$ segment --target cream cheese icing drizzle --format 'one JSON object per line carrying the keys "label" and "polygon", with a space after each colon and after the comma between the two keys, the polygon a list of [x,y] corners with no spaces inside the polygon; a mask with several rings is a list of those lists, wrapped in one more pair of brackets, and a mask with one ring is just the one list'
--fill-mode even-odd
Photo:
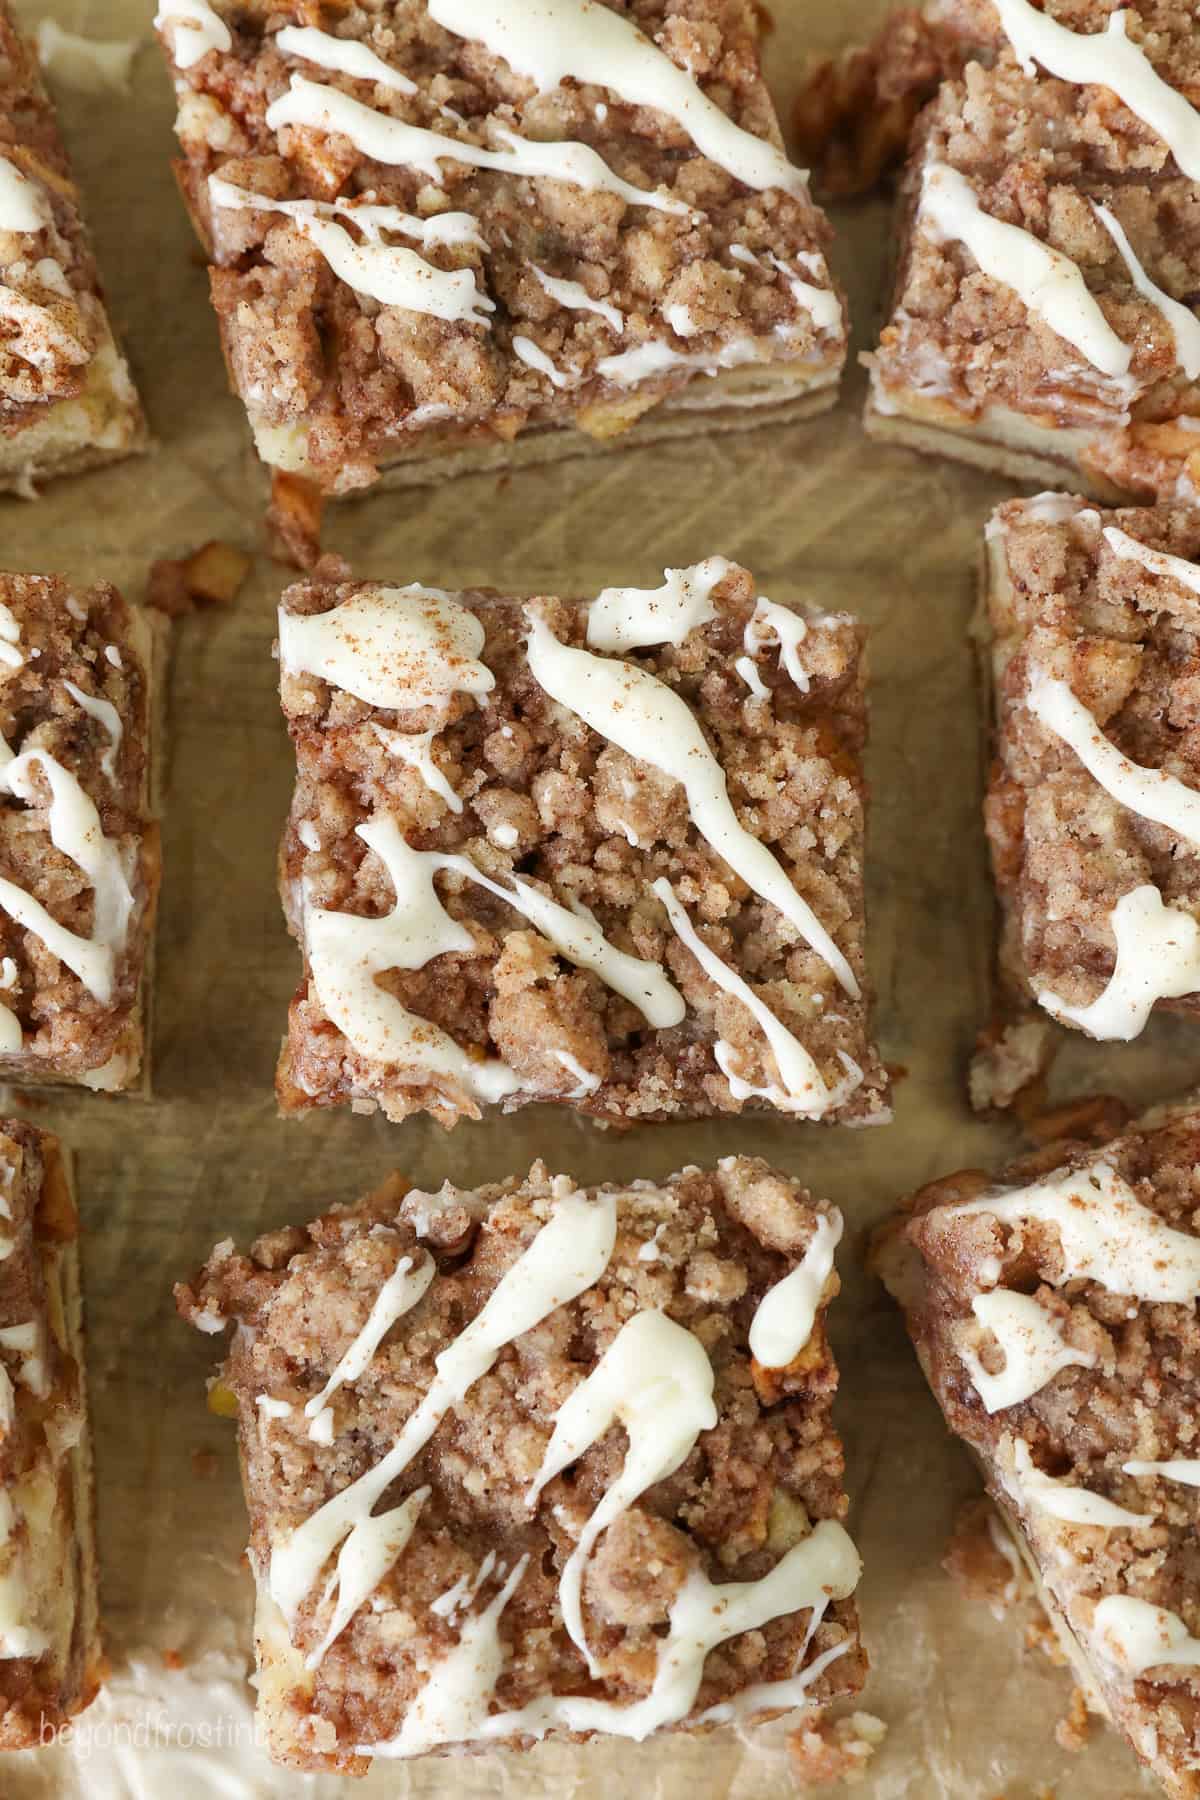
{"label": "cream cheese icing drizzle", "polygon": [[1194,593],[1200,594],[1200,566],[1184,558],[1146,545],[1114,525],[1103,528],[1104,541],[1118,558],[1136,562],[1151,574],[1176,581]]}
{"label": "cream cheese icing drizzle", "polygon": [[478,40],[545,93],[569,79],[606,87],[629,104],[648,107],[668,115],[686,132],[700,152],[747,186],[759,190],[778,187],[792,193],[806,192],[806,174],[792,166],[774,145],[741,128],[701,91],[697,83],[624,16],[591,0],[539,0],[535,8],[516,0],[429,0],[430,17],[461,38]]}
{"label": "cream cheese icing drizzle", "polygon": [[963,1341],[958,1352],[989,1415],[1029,1399],[1062,1370],[1073,1365],[1092,1368],[1096,1360],[1092,1353],[1079,1350],[1065,1342],[1054,1318],[1031,1296],[1002,1288],[976,1295],[971,1304],[976,1320],[995,1337],[1005,1356],[1004,1369],[995,1375],[986,1371],[975,1349]]}
{"label": "cream cheese icing drizzle", "polygon": [[1100,1041],[1129,1041],[1141,1034],[1157,1001],[1200,992],[1200,926],[1190,913],[1165,904],[1156,886],[1145,884],[1124,894],[1108,916],[1117,949],[1113,973],[1099,996],[1088,1005],[1071,1005],[1046,988],[1037,992],[1038,1003],[1060,1022],[1073,1024]]}
{"label": "cream cheese icing drizzle", "polygon": [[830,1089],[813,1058],[736,971],[724,962],[699,936],[666,878],[659,878],[651,887],[666,909],[672,928],[713,982],[745,1005],[763,1031],[783,1085],[754,1089],[732,1069],[733,1049],[725,1040],[718,1040],[713,1052],[735,1098],[762,1097],[780,1110],[818,1119],[833,1106],[840,1104],[862,1081],[862,1070],[847,1056],[841,1055],[847,1078]]}
{"label": "cream cheese icing drizzle", "polygon": [[102,726],[110,742],[101,757],[101,768],[111,781],[116,779],[116,758],[123,736],[123,727],[119,712],[113,704],[101,697],[88,695],[70,680],[64,679],[64,687],[79,706]]}
{"label": "cream cheese icing drizzle", "polygon": [[359,1378],[369,1365],[387,1331],[419,1302],[432,1281],[437,1268],[431,1256],[423,1255],[418,1263],[410,1256],[402,1256],[391,1275],[381,1286],[364,1325],[343,1354],[322,1390],[307,1401],[304,1408],[305,1416],[311,1420],[321,1413],[338,1388]]}
{"label": "cream cheese icing drizzle", "polygon": [[1165,1479],[1175,1481],[1185,1485],[1200,1487],[1200,1459],[1175,1459],[1164,1461],[1133,1460],[1123,1464],[1123,1472],[1135,1476],[1161,1475]]}
{"label": "cream cheese icing drizzle", "polygon": [[1110,15],[1104,33],[1076,33],[1029,4],[1029,0],[995,0],[1001,22],[1016,55],[1030,75],[1036,62],[1055,77],[1077,84],[1094,84],[1106,87],[1161,138],[1188,179],[1200,180],[1200,117],[1182,93],[1171,87],[1157,72],[1143,50],[1127,36],[1127,11],[1119,10]]}
{"label": "cream cheese icing drizzle", "polygon": [[485,1611],[466,1620],[454,1649],[436,1663],[407,1712],[399,1736],[386,1747],[366,1746],[363,1753],[407,1757],[421,1754],[441,1744],[468,1742],[475,1736],[486,1715],[487,1702],[504,1668],[505,1654],[498,1630],[500,1617],[524,1575],[529,1558],[522,1555]]}
{"label": "cream cheese icing drizzle", "polygon": [[[840,334],[843,326],[842,304],[833,289],[818,286],[801,276],[779,257],[772,253],[769,259],[773,267],[784,276],[793,299],[800,309],[809,313],[818,331],[827,334]],[[823,259],[818,259],[823,269]]]}
{"label": "cream cheese icing drizzle", "polygon": [[715,1428],[719,1416],[713,1401],[714,1375],[707,1353],[695,1335],[656,1310],[637,1314],[625,1324],[592,1370],[561,1406],[538,1474],[526,1497],[533,1508],[543,1488],[619,1422],[628,1440],[622,1471],[590,1515],[560,1578],[559,1597],[566,1629],[595,1676],[597,1668],[586,1641],[582,1612],[582,1583],[587,1560],[600,1534],[650,1487],[674,1472],[691,1452],[701,1432]]}
{"label": "cream cheese icing drizzle", "polygon": [[437,1025],[412,1013],[375,978],[388,969],[419,969],[438,954],[473,952],[475,939],[442,908],[433,886],[436,863],[409,849],[395,821],[385,814],[358,828],[358,834],[383,861],[397,894],[394,909],[379,919],[328,911],[312,905],[305,888],[305,940],[312,982],[323,1010],[359,1054],[370,1061],[413,1071],[412,1078],[446,1079],[476,1098],[493,1104],[520,1087],[519,1077],[499,1059],[476,1060]]}
{"label": "cream cheese icing drizzle", "polygon": [[232,38],[228,25],[206,0],[162,0],[153,22],[157,28],[174,27],[171,39],[171,50],[174,61],[181,68],[190,68],[212,50],[227,52],[232,48]]}
{"label": "cream cheese icing drizzle", "polygon": [[624,330],[624,317],[620,310],[610,302],[594,299],[582,283],[575,280],[551,276],[536,264],[530,264],[530,270],[544,290],[559,305],[571,310],[579,310],[591,312],[603,318],[619,334]]}
{"label": "cream cheese icing drizzle", "polygon": [[337,1599],[328,1627],[318,1647],[306,1659],[306,1668],[317,1668],[330,1647],[363,1604],[369,1599],[408,1544],[430,1489],[423,1486],[398,1505],[382,1514],[359,1521],[342,1546],[331,1588],[336,1586]]}
{"label": "cream cheese icing drizzle", "polygon": [[1088,1279],[1112,1293],[1131,1296],[1143,1302],[1189,1304],[1200,1297],[1200,1238],[1175,1230],[1138,1199],[1133,1189],[1108,1163],[1100,1159],[1082,1170],[1064,1173],[1025,1188],[1003,1192],[945,1210],[948,1217],[989,1216],[1009,1225],[1030,1222],[1052,1225],[1058,1237],[1063,1268],[1061,1280]]}
{"label": "cream cheese icing drizzle", "polygon": [[[37,762],[50,789],[47,823],[52,843],[84,872],[93,888],[93,925],[87,939],[57,922],[39,901],[9,879],[0,877],[0,908],[25,929],[33,932],[103,1005],[112,999],[117,954],[125,945],[134,901],[117,846],[105,837],[97,808],[74,775],[46,752],[35,748],[16,756],[0,739],[0,786],[27,803],[38,804],[39,794],[31,772]],[[12,1038],[11,1028],[5,1028],[5,1038]]]}
{"label": "cream cheese icing drizzle", "polygon": [[319,66],[410,95],[418,92],[417,85],[407,75],[388,64],[366,44],[356,40],[339,38],[314,27],[286,26],[275,35],[274,42],[280,51]]}
{"label": "cream cheese icing drizzle", "polygon": [[1013,1441],[1013,1463],[1017,1481],[1015,1496],[1038,1511],[1065,1523],[1109,1529],[1125,1526],[1139,1527],[1152,1523],[1152,1518],[1126,1509],[1100,1495],[1045,1474],[1034,1464],[1027,1445],[1021,1438]]}
{"label": "cream cheese icing drizzle", "polygon": [[495,150],[467,143],[382,114],[336,89],[295,74],[288,91],[273,102],[266,112],[266,124],[273,132],[288,125],[343,135],[367,158],[387,165],[412,167],[437,181],[440,161],[454,161],[469,167],[561,181],[586,190],[603,190],[619,194],[627,203],[683,215],[692,210],[671,197],[634,187],[617,176],[589,146],[576,142],[540,142],[498,130],[504,149]]}
{"label": "cream cheese icing drizzle", "polygon": [[660,339],[650,338],[628,350],[602,358],[597,365],[598,376],[626,388],[674,369],[686,369],[712,376],[720,371],[768,360],[768,348],[753,337],[741,336],[710,351],[682,352]]}
{"label": "cream cheese icing drizzle", "polygon": [[365,589],[326,613],[303,616],[280,610],[278,624],[281,666],[287,674],[310,673],[374,706],[399,710],[446,705],[456,692],[479,696],[493,689],[496,678],[477,658],[484,645],[485,630],[477,617],[443,591],[414,584],[404,588]]}
{"label": "cream cheese icing drizzle", "polygon": [[743,635],[743,647],[751,659],[762,648],[772,644],[778,645],[782,663],[792,681],[800,692],[809,692],[810,678],[799,659],[798,646],[806,639],[808,626],[803,614],[759,596]]}
{"label": "cream cheese icing drizzle", "polygon": [[530,610],[529,669],[547,694],[629,755],[652,765],[684,786],[693,823],[713,849],[761,897],[776,907],[831,969],[846,992],[857,999],[861,989],[847,961],[769,849],[741,826],[728,796],[725,776],[687,703],[662,682],[633,664],[567,646],[556,638],[541,615]]}
{"label": "cream cheese icing drizzle", "polygon": [[617,1236],[615,1196],[602,1194],[592,1201],[564,1184],[555,1195],[552,1214],[499,1282],[473,1322],[435,1359],[436,1376],[390,1450],[380,1461],[293,1530],[280,1533],[271,1548],[268,1586],[290,1629],[294,1628],[299,1609],[331,1554],[342,1544],[337,1574],[352,1545],[370,1530],[372,1508],[434,1434],[441,1421],[492,1366],[503,1349],[550,1314],[594,1285],[609,1263]]}
{"label": "cream cheese icing drizzle", "polygon": [[1200,1640],[1190,1634],[1183,1619],[1169,1610],[1128,1595],[1108,1595],[1096,1605],[1092,1622],[1092,1633],[1095,1641],[1108,1659],[1130,1675],[1137,1676],[1154,1667],[1200,1667]]}
{"label": "cream cheese icing drizzle", "polygon": [[[360,1744],[357,1752],[366,1757],[409,1757],[440,1742],[484,1741],[523,1733],[538,1738],[557,1727],[568,1732],[602,1732],[638,1742],[687,1716],[696,1702],[707,1654],[723,1642],[807,1607],[823,1613],[831,1600],[844,1600],[858,1585],[862,1564],[846,1530],[831,1519],[822,1519],[813,1532],[757,1580],[719,1584],[697,1569],[686,1579],[669,1614],[669,1633],[658,1645],[656,1677],[647,1697],[627,1706],[578,1694],[542,1694],[514,1712],[487,1712],[505,1660],[491,1649],[491,1638],[471,1640],[470,1650],[452,1668],[461,1701],[446,1720],[443,1736],[406,1742],[404,1735],[376,1744]],[[850,1645],[836,1645],[786,1684],[789,1694],[798,1694]],[[763,1705],[779,1705],[768,1682]]]}
{"label": "cream cheese icing drizzle", "polygon": [[1200,849],[1200,794],[1164,770],[1145,768],[1123,755],[1103,734],[1094,716],[1073,693],[1068,683],[1036,667],[1030,673],[1027,704],[1034,717],[1071,748],[1087,770],[1114,800],[1146,819],[1162,825]]}
{"label": "cream cheese icing drizzle", "polygon": [[[386,306],[395,306],[456,323],[486,323],[496,306],[478,287],[473,269],[441,270],[407,247],[378,241],[378,230],[416,228],[424,240],[428,236],[421,223],[389,207],[278,200],[236,187],[219,177],[210,177],[210,190],[215,204],[232,210],[273,212],[288,217],[300,232],[318,250],[334,274],[348,286]],[[359,244],[335,218],[320,215],[319,205],[326,214],[335,212],[370,227],[374,236]],[[401,224],[387,216],[394,213]]]}
{"label": "cream cheese icing drizzle", "polygon": [[832,1216],[818,1215],[814,1234],[799,1265],[769,1290],[758,1305],[750,1327],[749,1346],[753,1357],[765,1368],[786,1368],[800,1353],[810,1340],[823,1292],[834,1267],[834,1253],[844,1230],[840,1211]]}
{"label": "cream cheese icing drizzle", "polygon": [[688,568],[665,568],[663,586],[653,589],[618,587],[604,589],[588,607],[586,641],[592,648],[609,653],[667,643],[679,646],[690,632],[717,617],[711,594],[734,566],[726,558],[714,555]]}
{"label": "cream cheese icing drizzle", "polygon": [[1105,205],[1093,203],[1095,212],[1114,242],[1136,290],[1161,312],[1173,335],[1177,361],[1190,381],[1200,374],[1200,323],[1192,309],[1171,297],[1149,277],[1133,250],[1126,233],[1115,215]]}
{"label": "cream cheese icing drizzle", "polygon": [[557,389],[563,389],[571,385],[574,379],[571,375],[560,370],[535,341],[524,334],[513,335],[512,347],[519,360],[545,377]]}
{"label": "cream cheese icing drizzle", "polygon": [[0,604],[0,664],[15,669],[23,667],[26,661],[25,655],[20,647],[21,635],[19,623],[8,606]]}
{"label": "cream cheese icing drizzle", "polygon": [[209,194],[215,206],[242,211],[274,211],[300,222],[342,218],[352,221],[370,243],[380,242],[380,233],[388,231],[409,237],[426,248],[439,246],[472,247],[484,251],[488,248],[473,214],[460,211],[445,211],[423,219],[395,205],[375,202],[367,197],[324,202],[315,199],[279,200],[230,183],[219,175],[209,176]]}
{"label": "cream cheese icing drizzle", "polygon": [[419,733],[404,733],[376,724],[374,728],[376,735],[390,753],[417,771],[428,789],[439,796],[454,813],[462,813],[463,801],[432,757],[432,743],[438,732],[432,729]]}
{"label": "cream cheese icing drizzle", "polygon": [[987,275],[1011,287],[1029,310],[1074,347],[1092,365],[1114,380],[1127,377],[1133,354],[1111,328],[1076,263],[1024,229],[992,217],[984,211],[970,182],[957,169],[935,162],[925,173],[921,201],[921,219],[936,241],[961,241]]}
{"label": "cream cheese icing drizzle", "polygon": [[0,230],[23,234],[31,234],[39,231],[51,222],[51,212],[41,188],[23,174],[9,158],[0,153]]}

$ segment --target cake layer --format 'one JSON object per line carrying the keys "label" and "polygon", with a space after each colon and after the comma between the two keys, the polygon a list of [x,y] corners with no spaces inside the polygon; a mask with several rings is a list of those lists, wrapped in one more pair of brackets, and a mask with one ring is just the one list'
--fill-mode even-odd
{"label": "cake layer", "polygon": [[640,1741],[657,1732],[759,1720],[856,1691],[865,1671],[853,1600],[860,1560],[843,1527],[842,1450],[828,1412],[837,1379],[824,1328],[841,1215],[757,1159],[729,1157],[716,1170],[586,1190],[536,1164],[527,1179],[420,1194],[395,1177],[357,1206],[260,1239],[247,1257],[225,1242],[178,1299],[183,1316],[208,1333],[236,1326],[214,1404],[237,1413],[258,1601],[259,1710],[273,1757],[284,1763],[363,1774],[372,1759],[605,1735]]}

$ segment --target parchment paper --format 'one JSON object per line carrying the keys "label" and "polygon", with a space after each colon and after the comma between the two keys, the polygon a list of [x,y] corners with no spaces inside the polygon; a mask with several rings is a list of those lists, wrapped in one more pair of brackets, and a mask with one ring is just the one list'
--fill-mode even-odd
{"label": "parchment paper", "polygon": [[[365,1784],[274,1774],[248,1741],[249,1577],[240,1561],[246,1530],[231,1426],[205,1413],[203,1382],[217,1348],[176,1321],[169,1287],[225,1235],[240,1241],[364,1192],[396,1165],[422,1186],[486,1180],[525,1168],[536,1153],[584,1181],[658,1175],[738,1149],[763,1153],[839,1202],[849,1227],[838,1259],[845,1291],[833,1311],[854,1534],[866,1562],[859,1600],[874,1670],[863,1702],[890,1730],[861,1788],[862,1800],[1041,1800],[1120,1800],[1147,1791],[1129,1753],[1101,1726],[1077,1757],[1054,1743],[1070,1682],[1024,1645],[1022,1623],[965,1603],[940,1566],[955,1508],[978,1485],[962,1451],[948,1438],[891,1305],[858,1264],[866,1231],[904,1191],[944,1171],[1012,1153],[1014,1133],[972,1120],[964,1099],[964,1060],[985,1008],[990,929],[981,829],[977,699],[966,637],[979,528],[1005,484],[863,441],[861,373],[851,373],[837,414],[816,422],[370,499],[333,513],[328,538],[365,576],[584,594],[720,552],[749,565],[765,593],[854,609],[872,625],[870,955],[884,1055],[902,1068],[893,1127],[858,1134],[780,1121],[649,1127],[607,1135],[548,1107],[454,1131],[329,1113],[301,1126],[275,1117],[271,1071],[299,960],[280,919],[272,862],[292,775],[275,693],[274,601],[287,574],[262,554],[234,611],[192,618],[176,630],[170,690],[152,1100],[14,1101],[75,1146],[81,1185],[105,1621],[114,1668],[113,1689],[81,1722],[75,1745],[4,1760],[0,1795],[165,1800],[251,1795],[609,1795],[767,1800],[796,1790],[779,1729],[748,1745],[729,1730],[709,1738],[378,1767]],[[0,566],[109,579],[139,598],[150,561],[221,537],[257,550],[266,486],[225,381],[203,268],[170,177],[172,98],[149,28],[150,0],[54,0],[59,24],[100,38],[139,37],[131,92],[94,95],[54,82],[113,303],[159,443],[151,457],[57,486],[35,505],[0,499]],[[1104,1088],[1139,1101],[1174,1093],[1200,1077],[1200,1034],[1157,1020],[1138,1046],[1109,1053],[1074,1041],[1056,1071],[1062,1094]],[[885,0],[780,0],[768,60],[785,117],[807,50],[829,50],[876,23]],[[889,217],[882,202],[840,213],[834,264],[850,291],[860,344],[874,333]]]}

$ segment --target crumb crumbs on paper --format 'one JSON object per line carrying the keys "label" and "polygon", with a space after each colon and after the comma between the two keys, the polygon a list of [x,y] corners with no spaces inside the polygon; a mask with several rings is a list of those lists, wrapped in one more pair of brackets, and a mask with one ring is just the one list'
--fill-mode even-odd
{"label": "crumb crumbs on paper", "polygon": [[159,559],[151,565],[145,604],[171,618],[185,616],[201,606],[232,606],[250,571],[253,559],[245,552],[220,540],[210,540],[185,559]]}
{"label": "crumb crumbs on paper", "polygon": [[857,1711],[837,1720],[819,1720],[789,1734],[787,1742],[796,1780],[806,1786],[826,1786],[838,1783],[855,1785],[864,1779],[869,1763],[884,1741],[888,1728],[884,1721],[867,1712]]}
{"label": "crumb crumbs on paper", "polygon": [[1089,1739],[1091,1724],[1091,1716],[1084,1691],[1078,1685],[1072,1689],[1067,1711],[1055,1727],[1055,1738],[1060,1747],[1069,1752],[1077,1754],[1085,1748]]}
{"label": "crumb crumbs on paper", "polygon": [[969,1601],[985,1603],[996,1619],[1002,1619],[1012,1606],[1026,1594],[1028,1583],[1018,1556],[996,1514],[991,1502],[983,1495],[964,1503],[959,1509],[943,1561],[943,1566]]}

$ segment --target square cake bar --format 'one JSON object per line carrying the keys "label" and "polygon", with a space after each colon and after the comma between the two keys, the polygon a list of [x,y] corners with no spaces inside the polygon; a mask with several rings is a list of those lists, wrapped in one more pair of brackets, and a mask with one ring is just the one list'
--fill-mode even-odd
{"label": "square cake bar", "polygon": [[143,990],[160,875],[159,830],[149,815],[151,635],[147,620],[106,583],[79,589],[60,576],[0,575],[0,1081],[80,1085],[112,1091],[136,1085],[143,1059]]}
{"label": "square cake bar", "polygon": [[319,8],[162,0],[157,23],[175,75],[183,195],[212,264],[212,293],[232,384],[244,402],[260,456],[272,468],[339,494],[388,476],[410,482],[660,437],[830,408],[846,352],[844,307],[823,259],[828,232],[801,172],[788,164],[760,65],[752,0],[649,0],[636,14],[596,1],[397,0]]}
{"label": "square cake bar", "polygon": [[112,336],[75,184],[32,45],[19,34],[5,0],[0,0],[0,488],[28,495],[42,479],[116,459],[144,446],[146,428],[126,363]]}
{"label": "square cake bar", "polygon": [[22,1121],[0,1121],[0,1750],[32,1748],[91,1701],[101,1681],[102,1655],[98,1626],[91,1459],[86,1413],[77,1217],[65,1160],[55,1138]]}
{"label": "square cake bar", "polygon": [[1200,35],[1188,0],[1151,0],[1122,10],[1099,0],[974,0],[939,0],[930,11],[940,23],[958,27],[974,55],[961,78],[946,82],[917,124],[901,195],[897,273],[890,321],[872,358],[868,426],[873,435],[1104,499],[1195,497],[1200,490],[1200,323],[1192,304],[1200,287],[1200,241],[1188,223],[1200,203]]}
{"label": "square cake bar", "polygon": [[650,590],[608,588],[592,603],[305,580],[285,590],[278,623],[282,702],[297,754],[297,785],[280,855],[283,904],[305,957],[277,1080],[285,1112],[344,1102],[397,1119],[425,1109],[449,1125],[490,1105],[562,1100],[613,1123],[753,1110],[866,1124],[887,1118],[887,1078],[869,1039],[863,948],[863,795],[860,757],[866,727],[861,627],[847,615],[821,615],[759,597],[746,570],[715,556]]}
{"label": "square cake bar", "polygon": [[1161,1110],[1103,1146],[1061,1143],[1008,1171],[995,1186],[978,1170],[954,1174],[922,1190],[876,1241],[876,1265],[903,1309],[923,1368],[950,1427],[977,1457],[991,1495],[1022,1551],[1090,1706],[1107,1714],[1176,1800],[1200,1797],[1200,1574],[1195,1556],[1200,1507],[1200,1242],[1196,1229],[1200,1111],[1195,1105]]}
{"label": "square cake bar", "polygon": [[843,1451],[829,1415],[837,1380],[825,1328],[841,1214],[756,1158],[728,1157],[710,1172],[691,1167],[665,1181],[583,1190],[537,1163],[528,1175],[469,1191],[409,1192],[397,1176],[360,1204],[260,1239],[246,1257],[225,1241],[178,1300],[182,1315],[203,1331],[236,1330],[209,1404],[237,1415],[257,1596],[258,1708],[273,1758],[295,1766],[364,1774],[371,1760],[599,1735],[630,1739],[817,1708],[860,1687],[866,1670],[853,1599],[860,1559],[844,1528]]}
{"label": "square cake bar", "polygon": [[1005,1104],[1036,1070],[1049,1045],[1048,1018],[1102,1040],[1128,1040],[1138,1036],[1156,1006],[1200,1013],[1200,556],[1200,513],[1181,506],[1102,512],[1078,498],[1049,494],[1000,506],[987,526],[984,593],[994,711],[994,747],[985,815],[1001,914],[998,981],[999,1019],[975,1069],[978,1103]]}

